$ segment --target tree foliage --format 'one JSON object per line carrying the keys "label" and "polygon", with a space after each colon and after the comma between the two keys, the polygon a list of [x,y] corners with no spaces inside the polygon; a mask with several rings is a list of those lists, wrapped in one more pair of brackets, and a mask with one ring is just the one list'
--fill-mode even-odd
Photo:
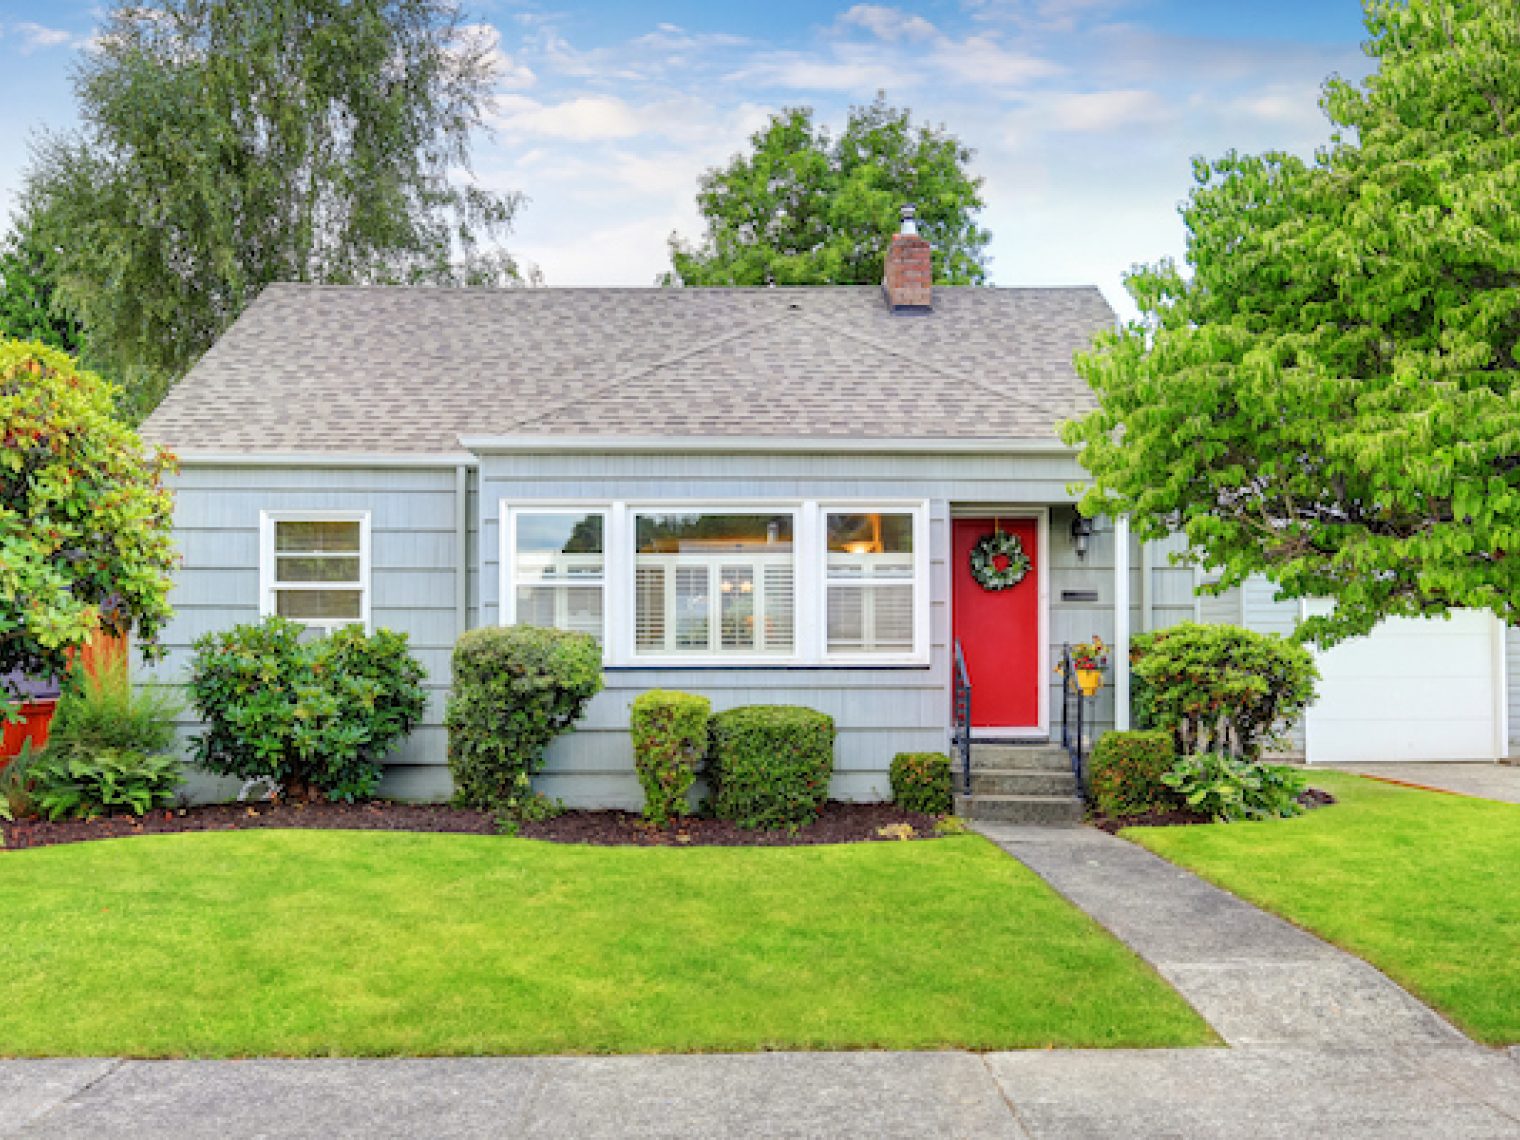
{"label": "tree foliage", "polygon": [[1412,0],[1365,7],[1375,73],[1361,85],[1330,79],[1321,101],[1338,133],[1311,163],[1282,153],[1197,162],[1196,185],[1181,212],[1188,231],[1187,275],[1170,262],[1137,270],[1127,283],[1143,315],[1077,359],[1102,406],[1064,430],[1095,479],[1082,504],[1084,512],[1129,512],[1142,538],[1182,530],[1195,558],[1222,569],[1217,591],[1262,572],[1288,597],[1334,597],[1335,614],[1308,622],[1303,632],[1328,642],[1367,631],[1384,615],[1442,614],[1455,607],[1488,607],[1512,624],[1520,617],[1520,392],[1516,385],[1520,290],[1520,16],[1513,2]]}
{"label": "tree foliage", "polygon": [[167,599],[176,558],[169,535],[172,501],[162,478],[171,460],[161,451],[150,456],[136,434],[112,417],[113,389],[95,375],[78,369],[67,355],[33,342],[0,341],[0,678],[15,671],[34,677],[64,677],[71,654],[81,649],[98,627],[119,636],[135,631],[137,643],[150,658],[158,652],[157,636],[170,613]]}
{"label": "tree foliage", "polygon": [[62,239],[48,218],[24,200],[13,218],[12,228],[0,242],[0,337],[23,341],[35,341],[77,357],[84,347],[81,328],[56,303],[57,252]]}
{"label": "tree foliage", "polygon": [[74,75],[82,127],[76,134],[45,134],[34,148],[25,191],[68,238],[57,247],[56,286],[63,309],[85,326],[91,347],[114,373],[143,369],[173,377],[183,372],[268,282],[280,280],[358,283],[504,284],[520,280],[516,264],[492,239],[510,227],[520,196],[488,193],[454,175],[468,163],[471,132],[481,124],[494,74],[495,40],[463,22],[457,0],[118,0]]}
{"label": "tree foliage", "polygon": [[836,137],[815,123],[812,108],[789,108],[777,114],[750,139],[750,151],[702,175],[697,201],[708,228],[695,245],[673,234],[669,242],[673,269],[663,277],[664,283],[697,286],[876,284],[882,280],[885,252],[899,226],[901,205],[916,205],[920,231],[934,246],[935,281],[944,284],[983,284],[986,278],[988,232],[978,225],[982,180],[967,173],[973,153],[943,128],[912,124],[909,110],[891,107],[880,94],[870,105],[852,107],[844,131]]}

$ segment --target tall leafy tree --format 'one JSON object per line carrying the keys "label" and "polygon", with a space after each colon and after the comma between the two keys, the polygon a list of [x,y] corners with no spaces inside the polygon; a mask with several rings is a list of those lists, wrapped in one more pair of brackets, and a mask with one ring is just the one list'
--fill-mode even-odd
{"label": "tall leafy tree", "polygon": [[171,378],[187,369],[268,281],[512,284],[521,280],[517,265],[494,240],[506,232],[521,201],[519,195],[490,193],[457,176],[468,164],[472,132],[482,124],[495,72],[495,41],[466,23],[456,0],[118,0],[74,75],[83,127],[76,133],[46,135],[34,148],[25,190],[69,238],[58,246],[55,283],[60,306],[85,327],[92,352],[119,375],[139,370]]}
{"label": "tall leafy tree", "polygon": [[1186,272],[1168,262],[1138,271],[1127,282],[1142,315],[1077,360],[1102,406],[1065,429],[1095,479],[1082,504],[1086,512],[1128,512],[1147,539],[1181,528],[1198,560],[1223,569],[1220,590],[1262,572],[1287,596],[1335,598],[1335,614],[1306,623],[1305,634],[1328,642],[1366,631],[1386,615],[1441,614],[1455,607],[1488,607],[1512,625],[1520,618],[1520,207],[1520,6],[1513,0],[1378,0],[1364,6],[1375,73],[1359,85],[1332,78],[1321,101],[1336,129],[1332,144],[1309,163],[1281,153],[1197,163],[1195,187],[1181,212],[1188,231]]}
{"label": "tall leafy tree", "polygon": [[55,301],[55,287],[57,252],[61,237],[46,217],[24,200],[14,217],[12,228],[0,241],[0,338],[39,342],[77,357],[82,347],[82,331],[76,322],[60,311]]}
{"label": "tall leafy tree", "polygon": [[697,201],[708,228],[696,244],[671,235],[672,269],[661,278],[665,284],[746,286],[880,283],[890,237],[899,229],[901,205],[916,205],[920,230],[935,247],[935,281],[946,284],[982,284],[986,281],[988,232],[977,224],[983,180],[968,173],[973,153],[942,127],[913,124],[908,110],[891,107],[880,94],[872,104],[851,108],[844,131],[836,137],[815,123],[812,108],[784,109],[750,139],[750,150],[703,174]]}

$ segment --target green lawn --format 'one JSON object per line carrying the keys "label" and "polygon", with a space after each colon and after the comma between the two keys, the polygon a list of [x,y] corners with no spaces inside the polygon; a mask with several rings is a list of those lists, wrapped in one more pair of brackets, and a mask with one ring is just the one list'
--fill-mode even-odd
{"label": "green lawn", "polygon": [[1312,783],[1336,794],[1341,803],[1292,820],[1178,828],[1130,828],[1121,834],[1254,903],[1274,911],[1373,963],[1482,1041],[1492,1044],[1520,1043],[1520,806],[1400,788],[1339,773],[1314,773]]}
{"label": "green lawn", "polygon": [[1192,1045],[1213,1040],[1201,1020],[1141,962],[1016,863],[979,837],[791,849],[662,849],[573,847],[491,837],[343,832],[261,831],[160,836],[0,853],[0,1054],[174,1056],[456,1054],[886,1048]]}

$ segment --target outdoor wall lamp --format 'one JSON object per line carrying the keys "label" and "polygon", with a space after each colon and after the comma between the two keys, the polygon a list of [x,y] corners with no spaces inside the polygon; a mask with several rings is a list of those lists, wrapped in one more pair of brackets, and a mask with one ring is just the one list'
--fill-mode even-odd
{"label": "outdoor wall lamp", "polygon": [[1088,551],[1089,542],[1094,530],[1093,520],[1078,513],[1074,517],[1071,524],[1070,533],[1078,560],[1085,558]]}

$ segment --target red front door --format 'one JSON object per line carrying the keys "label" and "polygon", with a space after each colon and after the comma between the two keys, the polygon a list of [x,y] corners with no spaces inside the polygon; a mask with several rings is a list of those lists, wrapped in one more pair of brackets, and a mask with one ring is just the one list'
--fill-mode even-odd
{"label": "red front door", "polygon": [[[1035,519],[955,518],[952,529],[952,621],[954,638],[961,643],[972,687],[972,726],[1031,730],[1039,726],[1040,658],[1040,631],[1038,526]],[[1032,565],[1018,584],[999,590],[986,588],[974,579],[970,556],[980,540],[996,532],[1017,536]]]}

